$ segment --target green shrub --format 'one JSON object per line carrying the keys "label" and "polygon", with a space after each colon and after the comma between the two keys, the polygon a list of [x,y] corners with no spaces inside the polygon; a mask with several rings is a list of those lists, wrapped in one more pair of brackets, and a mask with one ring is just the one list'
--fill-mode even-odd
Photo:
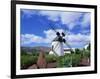
{"label": "green shrub", "polygon": [[81,58],[81,54],[72,54],[72,66],[74,67],[78,66],[79,62],[80,64]]}
{"label": "green shrub", "polygon": [[84,54],[83,52],[83,57],[86,58],[90,58],[90,51],[89,50],[85,50]]}
{"label": "green shrub", "polygon": [[27,68],[28,67],[33,64],[37,62],[37,56],[26,55],[22,55],[21,58],[21,69]]}
{"label": "green shrub", "polygon": [[81,58],[81,54],[66,54],[63,56],[58,57],[57,64],[58,67],[69,67],[73,66],[74,67],[78,66],[79,62],[80,64]]}
{"label": "green shrub", "polygon": [[46,53],[46,57],[45,55],[47,63],[54,62],[58,61],[57,60],[57,56],[53,55],[48,55],[50,54],[47,55]]}
{"label": "green shrub", "polygon": [[57,66],[58,67],[70,67],[71,65],[71,57],[66,55],[58,57]]}
{"label": "green shrub", "polygon": [[71,54],[67,54],[67,53],[63,56],[58,57],[57,62],[57,66],[60,67],[70,67],[72,65],[71,60]]}

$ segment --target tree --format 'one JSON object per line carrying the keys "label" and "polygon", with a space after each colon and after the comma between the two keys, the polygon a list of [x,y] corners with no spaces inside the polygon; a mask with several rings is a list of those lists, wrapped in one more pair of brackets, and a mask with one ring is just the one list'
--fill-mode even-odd
{"label": "tree", "polygon": [[74,52],[75,51],[71,50],[71,54],[74,54]]}
{"label": "tree", "polygon": [[90,42],[87,48],[87,50],[89,50],[90,52],[91,47],[90,46]]}
{"label": "tree", "polygon": [[27,52],[25,50],[21,50],[21,55],[27,55]]}
{"label": "tree", "polygon": [[81,52],[78,48],[76,50],[75,48],[75,53],[78,54],[82,53]]}

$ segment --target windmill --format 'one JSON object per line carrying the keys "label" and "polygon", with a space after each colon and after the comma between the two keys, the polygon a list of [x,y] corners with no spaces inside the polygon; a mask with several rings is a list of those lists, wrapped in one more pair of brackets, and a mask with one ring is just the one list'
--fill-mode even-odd
{"label": "windmill", "polygon": [[[66,39],[65,38],[66,34],[65,36],[65,32],[61,32],[61,34],[58,30],[57,32],[52,26],[51,28],[55,31],[56,35],[56,36],[53,40],[51,46],[52,44],[51,48],[51,52],[50,50],[49,54],[55,54],[57,57],[58,67],[60,64],[61,66],[60,61],[62,61],[62,56],[63,58],[64,63],[63,61],[63,68],[65,66],[66,68],[66,62],[65,64],[66,60],[64,54],[64,44],[67,45],[67,46],[70,50],[70,52],[73,51],[71,47],[68,43]],[[69,63],[67,63],[67,66],[72,67],[72,57],[71,55],[71,59]],[[67,37],[68,37],[68,36],[67,35]],[[60,57],[61,57],[61,58],[60,59]]]}
{"label": "windmill", "polygon": [[[54,54],[58,56],[63,56],[64,55],[64,44],[67,45],[67,46],[70,49],[70,51],[72,51],[72,49],[71,46],[68,43],[65,38],[66,35],[65,35],[65,31],[61,33],[58,31],[55,30],[54,27],[51,26],[51,27],[55,32],[56,33],[56,37],[53,40],[51,45],[51,51],[49,52],[49,54]],[[68,35],[68,34],[67,35]],[[67,37],[68,37],[68,36]]]}

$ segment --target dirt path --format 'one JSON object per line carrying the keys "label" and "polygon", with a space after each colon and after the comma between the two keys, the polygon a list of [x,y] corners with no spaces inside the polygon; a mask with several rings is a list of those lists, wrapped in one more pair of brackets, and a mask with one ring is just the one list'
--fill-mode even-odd
{"label": "dirt path", "polygon": [[[55,62],[51,63],[48,63],[46,67],[47,68],[56,68],[57,67],[57,63]],[[33,64],[33,65],[28,67],[28,69],[38,69],[38,68],[37,64]]]}

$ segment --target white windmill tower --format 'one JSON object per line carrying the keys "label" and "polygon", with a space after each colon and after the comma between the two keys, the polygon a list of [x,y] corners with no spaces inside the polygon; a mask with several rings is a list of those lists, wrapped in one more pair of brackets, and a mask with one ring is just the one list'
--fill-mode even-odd
{"label": "white windmill tower", "polygon": [[[54,54],[58,56],[63,56],[64,55],[64,44],[67,45],[68,48],[69,48],[70,51],[72,51],[72,49],[71,46],[67,43],[67,41],[65,40],[65,36],[68,38],[68,33],[65,32],[67,31],[67,28],[65,27],[62,28],[63,30],[62,32],[60,31],[55,29],[55,27],[52,26],[49,22],[49,26],[56,33],[56,37],[53,40],[51,45],[51,51],[49,52],[49,54]],[[65,35],[65,34],[67,34]],[[66,35],[67,35],[67,36]]]}
{"label": "white windmill tower", "polygon": [[54,37],[54,40],[52,42],[52,49],[51,47],[52,50],[48,53],[51,54],[56,54],[58,56],[63,56],[64,54],[64,44],[68,46],[67,47],[71,48],[69,49],[72,50],[71,47],[66,41],[64,37],[65,37],[65,33],[61,32],[63,33],[56,32],[56,36],[57,35],[55,39]]}

